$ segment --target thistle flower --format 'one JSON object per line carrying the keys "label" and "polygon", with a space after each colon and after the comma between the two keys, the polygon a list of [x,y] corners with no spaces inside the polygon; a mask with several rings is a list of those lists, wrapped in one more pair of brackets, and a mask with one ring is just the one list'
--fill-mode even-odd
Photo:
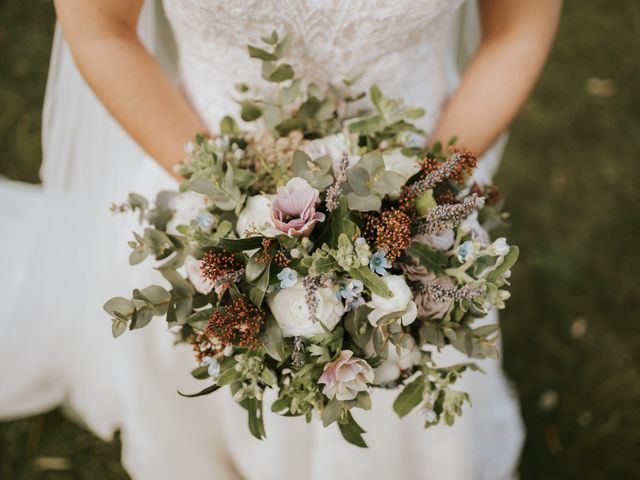
{"label": "thistle flower", "polygon": [[426,216],[415,221],[414,226],[415,233],[419,235],[437,233],[448,229],[452,229],[456,227],[461,223],[475,210],[481,208],[484,204],[484,197],[480,197],[475,193],[463,199],[462,203],[450,205],[440,205],[428,211]]}
{"label": "thistle flower", "polygon": [[210,317],[207,327],[207,334],[219,339],[221,343],[228,345],[232,345],[251,348],[256,348],[258,344],[257,337],[264,320],[264,313],[243,297],[239,297],[231,302],[230,304],[215,310]]}

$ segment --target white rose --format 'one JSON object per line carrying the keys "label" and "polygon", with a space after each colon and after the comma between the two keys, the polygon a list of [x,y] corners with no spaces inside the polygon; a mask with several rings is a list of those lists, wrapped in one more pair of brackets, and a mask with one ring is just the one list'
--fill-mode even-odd
{"label": "white rose", "polygon": [[343,304],[337,299],[334,289],[330,287],[317,289],[316,298],[318,302],[316,314],[317,321],[312,321],[306,300],[306,291],[301,281],[295,285],[272,294],[267,297],[267,302],[285,337],[292,337],[297,336],[308,337],[325,332],[320,323],[321,321],[330,331],[334,328],[341,318],[344,312]]}
{"label": "white rose", "polygon": [[[314,140],[305,145],[302,150],[313,159],[315,159],[325,155],[331,157],[334,173],[338,170],[340,161],[344,152],[351,153],[351,147],[348,137],[342,133],[338,133]],[[348,169],[359,161],[360,156],[354,156],[350,155]]]}
{"label": "white rose", "polygon": [[378,367],[374,369],[374,383],[378,385],[386,384],[397,380],[403,370],[411,368],[419,362],[421,357],[419,350],[415,349],[412,350],[401,348],[399,356],[395,345],[389,344],[388,351],[388,357]]}
{"label": "white rose", "polygon": [[200,267],[201,261],[189,255],[185,259],[184,265],[185,265],[187,276],[189,280],[197,291],[205,295],[209,294],[213,288],[213,283],[204,277],[202,275]]}
{"label": "white rose", "polygon": [[[387,357],[374,371],[375,378],[373,383],[377,385],[383,385],[397,380],[403,370],[409,369],[418,364],[421,358],[420,351],[415,347],[411,349],[400,348],[400,354],[398,354],[397,347],[389,342],[387,348]],[[364,351],[367,356],[374,356],[376,353],[373,344],[372,338],[365,346]]]}
{"label": "white rose", "polygon": [[179,225],[188,225],[191,221],[196,219],[197,215],[201,212],[205,210],[208,202],[208,196],[191,191],[186,192],[179,193],[172,197],[169,203],[169,208],[174,211],[174,215],[167,225],[167,233],[172,234],[180,234],[175,228]]}
{"label": "white rose", "polygon": [[256,231],[266,237],[274,237],[281,233],[275,227],[271,219],[271,197],[266,195],[256,195],[248,198],[243,209],[238,217],[236,225],[236,230],[241,237],[245,238],[248,232]]}
{"label": "white rose", "polygon": [[412,240],[425,244],[434,249],[438,250],[447,251],[454,245],[455,239],[455,232],[451,229],[447,229],[436,233],[420,235],[418,235],[412,238]]}
{"label": "white rose", "polygon": [[403,275],[389,275],[381,278],[393,295],[388,298],[372,293],[371,300],[366,304],[374,310],[368,314],[368,318],[371,324],[375,326],[378,320],[384,316],[391,313],[399,313],[401,323],[406,326],[412,323],[415,319],[417,315],[417,308],[413,300],[413,295],[406,282]]}
{"label": "white rose", "polygon": [[384,162],[386,170],[394,172],[408,179],[420,171],[420,167],[416,156],[407,157],[402,153],[400,147],[382,152]]}

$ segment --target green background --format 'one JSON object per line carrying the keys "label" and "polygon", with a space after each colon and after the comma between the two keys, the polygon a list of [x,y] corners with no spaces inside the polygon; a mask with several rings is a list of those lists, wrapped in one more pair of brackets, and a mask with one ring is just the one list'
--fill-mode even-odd
{"label": "green background", "polygon": [[[636,0],[567,0],[556,45],[534,94],[513,126],[511,139],[497,180],[507,198],[507,208],[512,214],[512,224],[507,233],[511,241],[521,247],[521,259],[513,274],[512,301],[502,317],[505,348],[505,369],[517,388],[528,433],[520,468],[522,479],[640,479],[640,295],[640,95],[640,3]],[[54,20],[52,5],[47,1],[16,2],[0,1],[0,172],[10,177],[32,182],[38,179],[40,119]],[[0,479],[26,479],[127,478],[119,463],[119,445],[103,443],[56,412],[0,425]]]}

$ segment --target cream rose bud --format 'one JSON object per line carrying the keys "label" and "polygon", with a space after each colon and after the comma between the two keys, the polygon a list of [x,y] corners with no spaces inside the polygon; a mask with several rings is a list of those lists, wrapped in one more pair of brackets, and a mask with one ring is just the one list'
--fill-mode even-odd
{"label": "cream rose bud", "polygon": [[492,256],[500,256],[500,257],[504,256],[509,252],[510,248],[507,243],[506,238],[500,237],[493,242],[487,249],[487,253]]}
{"label": "cream rose bud", "polygon": [[276,229],[271,219],[271,197],[267,195],[256,195],[248,198],[243,209],[238,217],[236,225],[236,230],[241,237],[246,238],[249,233],[256,231],[266,237],[274,237],[282,232]]}
{"label": "cream rose bud", "polygon": [[395,345],[389,344],[388,349],[388,357],[378,367],[374,369],[374,383],[377,385],[383,385],[394,381],[398,379],[402,371],[411,368],[419,362],[421,357],[420,351],[416,349],[412,350],[401,348],[399,355]]}
{"label": "cream rose bud", "polygon": [[399,313],[401,323],[406,326],[412,323],[415,319],[417,315],[417,309],[413,300],[413,296],[411,291],[407,284],[403,275],[389,275],[381,278],[393,295],[388,298],[372,293],[371,299],[366,305],[373,309],[369,314],[368,318],[371,324],[375,326],[378,320],[384,316],[391,313]]}
{"label": "cream rose bud", "polygon": [[267,298],[267,302],[285,337],[293,337],[297,336],[308,337],[318,334],[324,333],[321,323],[331,331],[340,320],[344,312],[344,308],[341,301],[337,297],[334,288],[326,287],[318,289],[316,293],[317,306],[316,313],[317,322],[312,319],[306,300],[306,292],[302,282],[299,282],[293,286],[271,294]]}
{"label": "cream rose bud", "polygon": [[407,157],[402,153],[400,148],[391,149],[391,150],[383,151],[382,153],[385,166],[385,169],[399,174],[408,179],[420,171],[420,167],[416,156]]}

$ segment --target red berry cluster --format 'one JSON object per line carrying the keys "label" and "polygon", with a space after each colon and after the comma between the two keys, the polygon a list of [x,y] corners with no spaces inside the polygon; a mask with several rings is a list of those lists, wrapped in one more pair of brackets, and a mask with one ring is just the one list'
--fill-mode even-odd
{"label": "red berry cluster", "polygon": [[232,254],[224,252],[206,252],[203,256],[200,268],[202,275],[211,282],[215,282],[226,275],[236,272],[243,267],[242,263],[233,256]]}
{"label": "red berry cluster", "polygon": [[398,209],[393,208],[377,214],[371,214],[367,218],[364,230],[364,237],[370,244],[374,244],[379,250],[385,250],[387,259],[393,262],[408,248],[411,237],[410,227],[411,223],[410,217],[404,212]]}
{"label": "red berry cluster", "polygon": [[207,325],[207,334],[212,336],[219,340],[222,344],[252,348],[256,348],[258,345],[257,337],[264,321],[264,315],[262,311],[256,307],[243,297],[233,300],[230,304],[214,311]]}

